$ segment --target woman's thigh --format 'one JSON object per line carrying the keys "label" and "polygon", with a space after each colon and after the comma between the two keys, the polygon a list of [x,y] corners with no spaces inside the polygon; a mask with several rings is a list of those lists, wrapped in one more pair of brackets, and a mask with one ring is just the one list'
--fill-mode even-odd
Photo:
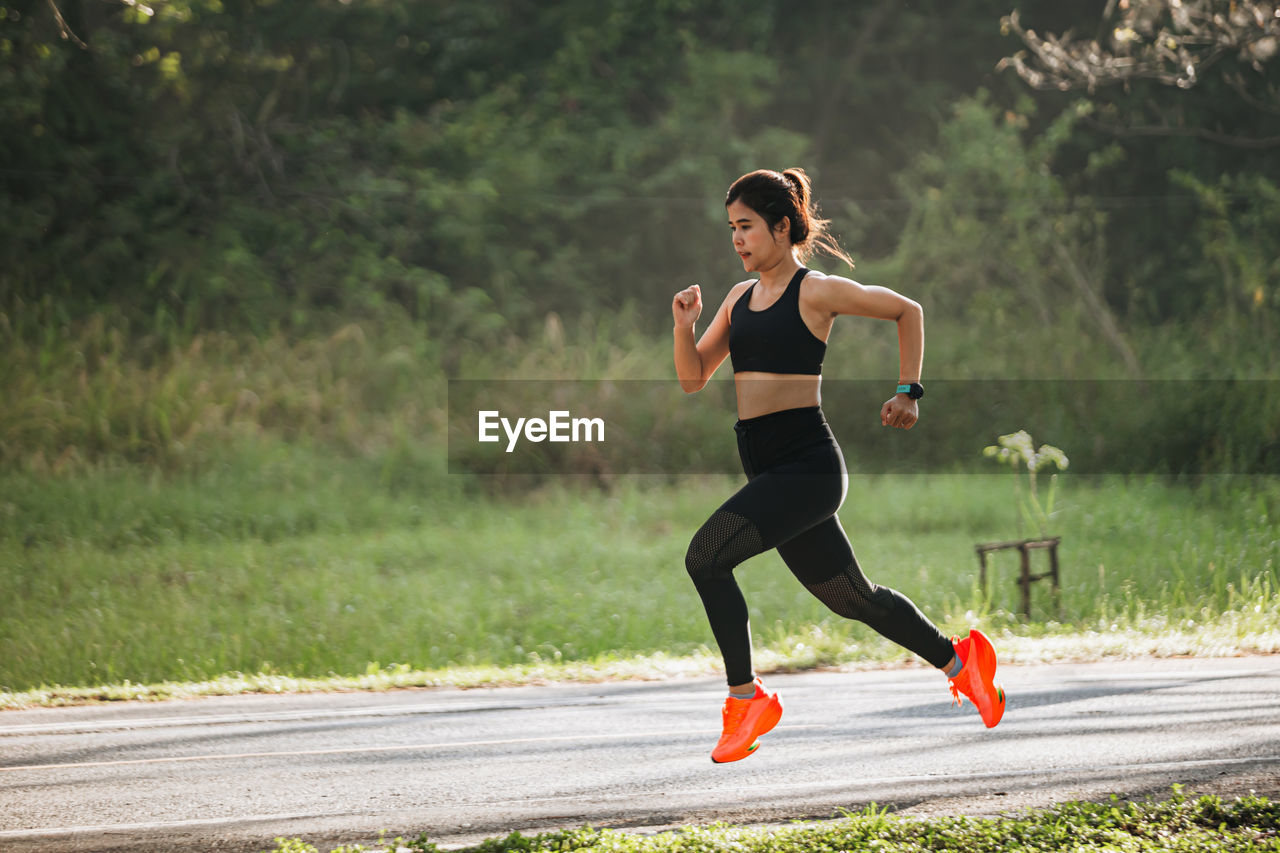
{"label": "woman's thigh", "polygon": [[777,546],[777,550],[792,573],[807,587],[824,582],[852,567],[856,567],[857,563],[851,544],[837,517],[833,514],[819,523],[801,532]]}
{"label": "woman's thigh", "polygon": [[839,475],[779,472],[770,471],[756,476],[723,503],[718,511],[732,514],[749,520],[759,532],[762,551],[782,545],[814,527],[834,518],[844,495],[844,483]]}

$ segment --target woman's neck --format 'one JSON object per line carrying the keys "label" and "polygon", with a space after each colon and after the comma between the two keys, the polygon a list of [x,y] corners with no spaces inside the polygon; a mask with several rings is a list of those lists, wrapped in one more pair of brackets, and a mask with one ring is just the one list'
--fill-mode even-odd
{"label": "woman's neck", "polygon": [[759,282],[766,291],[771,292],[785,288],[791,279],[802,266],[793,253],[787,253],[778,263],[766,270],[759,270]]}

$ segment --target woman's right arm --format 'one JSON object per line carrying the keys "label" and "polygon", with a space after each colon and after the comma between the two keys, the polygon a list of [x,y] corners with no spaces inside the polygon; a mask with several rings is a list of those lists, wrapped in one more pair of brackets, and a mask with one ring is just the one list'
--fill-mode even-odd
{"label": "woman's right arm", "polygon": [[741,288],[733,288],[722,303],[711,323],[696,344],[694,327],[702,309],[700,286],[694,285],[674,295],[672,306],[674,321],[674,358],[677,375],[683,390],[688,394],[702,389],[729,353],[728,340],[729,326],[728,315],[732,300]]}

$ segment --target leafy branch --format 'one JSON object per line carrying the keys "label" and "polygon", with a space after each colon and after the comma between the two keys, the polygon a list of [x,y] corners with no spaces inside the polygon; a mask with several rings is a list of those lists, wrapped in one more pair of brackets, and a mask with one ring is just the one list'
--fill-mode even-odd
{"label": "leafy branch", "polygon": [[[1010,465],[1014,475],[1015,502],[1017,509],[1017,534],[1021,539],[1023,522],[1034,523],[1043,539],[1047,534],[1047,525],[1053,515],[1057,483],[1057,473],[1052,474],[1045,501],[1041,504],[1038,491],[1037,474],[1042,468],[1055,467],[1065,471],[1070,464],[1065,452],[1056,447],[1044,443],[1036,450],[1031,436],[1024,429],[1014,433],[999,436],[997,445],[985,447],[982,455]],[[1027,473],[1028,493],[1025,498],[1022,494],[1021,479],[1018,475],[1019,468],[1025,468]]]}
{"label": "leafy branch", "polygon": [[73,32],[60,11],[54,0],[45,0],[54,18],[61,38],[65,40],[70,40],[78,47],[83,50],[88,50],[88,45]]}
{"label": "leafy branch", "polygon": [[[1070,33],[1042,36],[1023,26],[1016,11],[1002,19],[1002,31],[1015,33],[1028,48],[1000,61],[999,68],[1011,67],[1034,88],[1068,90],[1085,87],[1091,94],[1099,87],[1141,79],[1185,89],[1194,86],[1211,66],[1232,53],[1261,73],[1263,64],[1280,53],[1280,11],[1268,2],[1246,0],[1111,0],[1105,9],[1096,39],[1076,38]],[[1110,22],[1119,6],[1119,19]]]}

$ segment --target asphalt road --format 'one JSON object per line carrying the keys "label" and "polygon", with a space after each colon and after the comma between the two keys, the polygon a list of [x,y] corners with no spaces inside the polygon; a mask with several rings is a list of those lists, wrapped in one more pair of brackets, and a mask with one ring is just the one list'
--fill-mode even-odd
{"label": "asphalt road", "polygon": [[972,707],[953,708],[942,676],[928,669],[806,673],[769,677],[787,705],[782,722],[753,757],[728,765],[712,765],[708,754],[718,735],[722,685],[717,678],[487,689],[240,697],[0,713],[0,849],[10,853],[37,850],[264,850],[276,836],[300,836],[319,845],[374,841],[379,830],[455,845],[502,833],[584,825],[645,829],[720,820],[754,823],[825,817],[874,802],[914,813],[992,814],[1082,797],[1167,795],[1174,782],[1205,793],[1280,795],[1280,656],[1001,668],[1009,700],[1005,719],[996,730],[985,730]]}

